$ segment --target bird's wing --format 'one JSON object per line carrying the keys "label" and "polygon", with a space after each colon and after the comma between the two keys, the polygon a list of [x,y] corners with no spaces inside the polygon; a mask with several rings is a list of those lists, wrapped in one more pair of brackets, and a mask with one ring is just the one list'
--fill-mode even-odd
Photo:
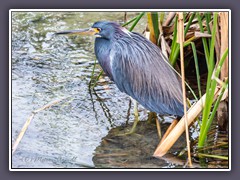
{"label": "bird's wing", "polygon": [[181,88],[179,81],[174,71],[170,68],[168,63],[163,60],[163,56],[160,51],[158,47],[140,35],[136,33],[132,33],[130,38],[126,38],[118,39],[114,45],[110,53],[110,62],[114,81],[118,87],[121,91],[126,93],[135,99],[146,108],[157,113],[165,115],[170,114],[170,115],[183,116],[183,110]]}

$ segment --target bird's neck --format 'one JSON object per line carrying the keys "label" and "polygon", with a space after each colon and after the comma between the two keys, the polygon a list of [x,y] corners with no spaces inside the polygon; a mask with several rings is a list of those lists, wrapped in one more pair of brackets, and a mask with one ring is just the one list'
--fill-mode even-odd
{"label": "bird's neck", "polygon": [[110,78],[111,79],[113,79],[112,74],[110,55],[111,45],[111,41],[107,39],[101,38],[96,38],[95,41],[95,52],[96,58],[97,58],[100,65],[104,71]]}

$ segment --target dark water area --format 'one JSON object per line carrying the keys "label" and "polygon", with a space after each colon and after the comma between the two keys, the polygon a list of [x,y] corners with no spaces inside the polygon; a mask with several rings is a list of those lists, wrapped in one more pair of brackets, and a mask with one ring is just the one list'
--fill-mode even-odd
{"label": "dark water area", "polygon": [[[11,141],[14,143],[22,127],[33,111],[38,109],[51,102],[64,98],[65,99],[49,108],[38,112],[34,117],[16,151],[12,156],[12,168],[85,168],[118,167],[122,168],[131,167],[154,168],[182,168],[186,162],[182,159],[180,161],[160,160],[151,157],[159,141],[155,125],[149,125],[145,122],[148,117],[148,112],[139,104],[139,116],[141,121],[138,135],[124,136],[117,136],[130,128],[134,119],[133,104],[129,103],[130,99],[126,94],[120,92],[107,76],[101,76],[94,90],[89,88],[93,67],[96,59],[94,53],[94,37],[85,36],[55,36],[54,32],[90,27],[95,21],[104,20],[116,21],[123,24],[124,12],[12,12],[12,33],[11,37],[12,53],[12,120],[11,124],[12,134]],[[184,140],[180,140],[170,152],[174,158],[174,153],[186,147]],[[146,26],[146,19],[142,18],[134,30],[141,34]],[[94,73],[95,78],[102,71],[98,63]],[[161,122],[168,124],[173,119],[170,117],[163,117]],[[131,12],[127,15],[129,19],[135,17],[138,13]],[[112,157],[118,154],[120,159],[103,159],[107,157]],[[197,134],[192,130],[191,138],[196,138]],[[144,154],[143,158],[139,159],[140,153]],[[145,146],[146,142],[149,146],[148,151]],[[134,147],[139,153],[134,154]],[[115,162],[124,161],[123,165]],[[140,128],[147,127],[145,131]]]}

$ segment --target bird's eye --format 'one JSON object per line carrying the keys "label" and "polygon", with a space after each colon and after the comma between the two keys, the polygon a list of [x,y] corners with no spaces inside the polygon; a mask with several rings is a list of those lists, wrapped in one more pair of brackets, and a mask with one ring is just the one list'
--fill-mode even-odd
{"label": "bird's eye", "polygon": [[101,28],[97,28],[97,29],[100,33],[101,29]]}

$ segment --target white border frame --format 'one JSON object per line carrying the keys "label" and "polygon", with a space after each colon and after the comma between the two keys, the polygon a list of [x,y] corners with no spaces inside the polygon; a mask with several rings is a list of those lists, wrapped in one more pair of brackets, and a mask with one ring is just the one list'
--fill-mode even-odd
{"label": "white border frame", "polygon": [[231,103],[229,103],[229,113],[228,111],[229,117],[229,169],[207,169],[209,168],[203,169],[166,169],[111,169],[92,169],[82,168],[84,169],[76,168],[77,169],[71,168],[62,169],[60,168],[48,168],[44,169],[38,168],[30,169],[26,168],[12,169],[12,149],[11,151],[12,143],[12,133],[11,129],[12,123],[12,85],[11,87],[12,81],[12,54],[11,56],[12,50],[12,41],[11,37],[12,27],[12,12],[18,11],[19,12],[27,12],[25,11],[34,12],[61,12],[111,12],[115,11],[120,12],[131,12],[146,11],[159,12],[163,11],[166,12],[170,12],[174,11],[181,12],[197,11],[201,12],[212,11],[210,12],[217,11],[222,12],[224,11],[229,13],[229,55],[228,53],[229,62],[229,98],[231,102],[231,82],[232,84],[231,77],[231,9],[166,9],[111,9],[10,9],[9,12],[9,170],[12,171],[231,171],[231,129]]}

